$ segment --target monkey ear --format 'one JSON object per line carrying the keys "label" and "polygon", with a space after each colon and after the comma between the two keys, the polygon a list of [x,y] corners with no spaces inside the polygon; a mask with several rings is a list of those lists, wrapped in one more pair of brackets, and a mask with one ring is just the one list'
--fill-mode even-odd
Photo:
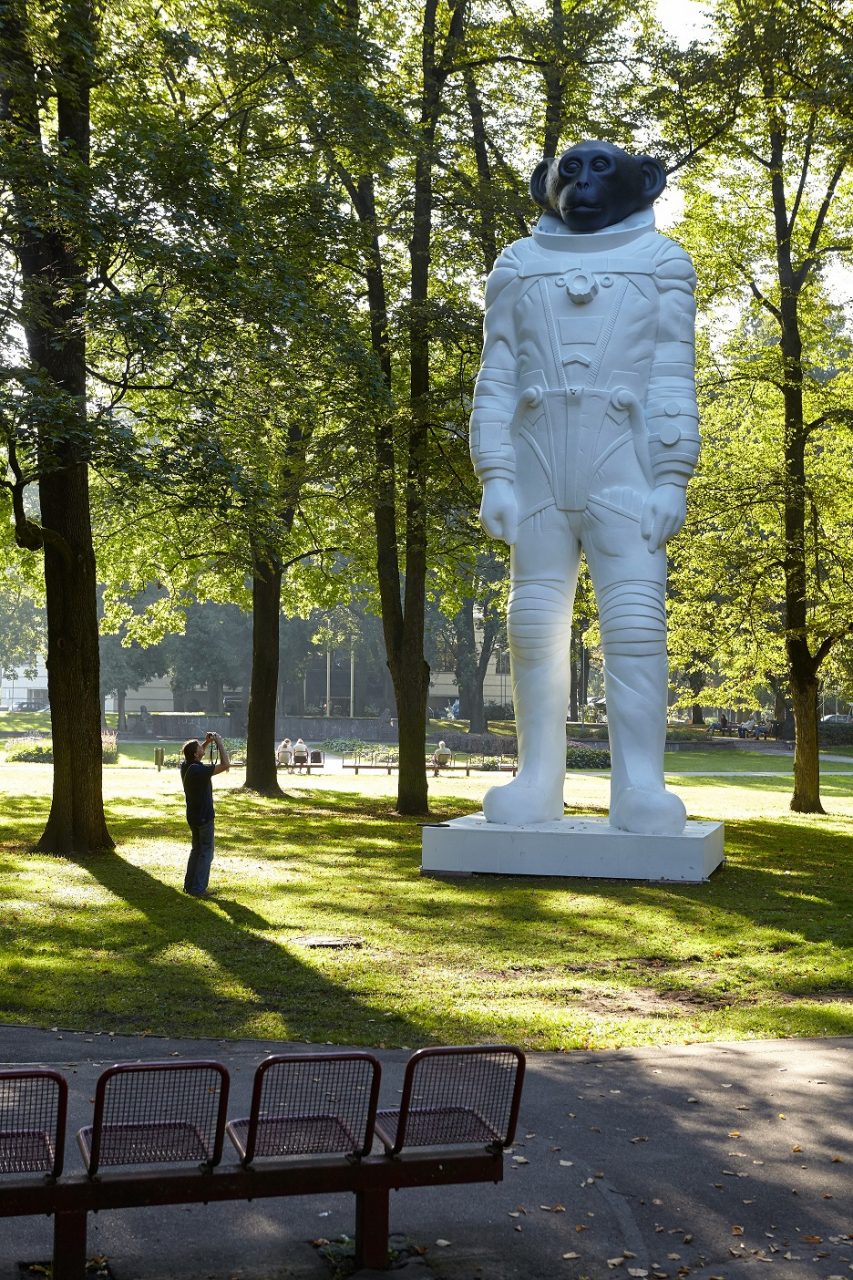
{"label": "monkey ear", "polygon": [[660,161],[647,155],[638,156],[642,178],[642,192],[649,205],[653,203],[663,191],[667,181],[665,169]]}
{"label": "monkey ear", "polygon": [[555,162],[554,158],[545,158],[538,163],[531,176],[529,185],[530,193],[534,201],[542,207],[547,209],[551,207],[548,196],[547,185],[548,177],[551,167]]}

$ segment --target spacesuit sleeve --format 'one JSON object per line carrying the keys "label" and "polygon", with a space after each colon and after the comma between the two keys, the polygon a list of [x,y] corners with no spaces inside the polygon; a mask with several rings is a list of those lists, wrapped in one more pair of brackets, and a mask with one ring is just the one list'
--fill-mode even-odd
{"label": "spacesuit sleeve", "polygon": [[488,279],[486,288],[483,355],[474,393],[469,436],[470,453],[475,472],[482,483],[493,478],[514,479],[515,456],[510,437],[510,424],[514,414],[518,395],[513,306],[516,299],[519,261],[517,249],[513,244],[499,257]]}
{"label": "spacesuit sleeve", "polygon": [[660,299],[659,323],[655,354],[649,382],[646,410],[650,459],[656,485],[667,483],[686,487],[695,468],[699,452],[698,413],[695,385],[695,273],[689,255],[673,242],[666,239],[656,265],[655,277]]}

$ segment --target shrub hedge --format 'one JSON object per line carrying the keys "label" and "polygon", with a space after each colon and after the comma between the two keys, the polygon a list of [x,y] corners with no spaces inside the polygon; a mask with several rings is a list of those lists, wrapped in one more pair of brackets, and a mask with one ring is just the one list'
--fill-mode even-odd
{"label": "shrub hedge", "polygon": [[52,740],[46,739],[24,738],[13,744],[8,745],[6,751],[6,762],[44,763],[52,763],[53,759]]}
{"label": "shrub hedge", "polygon": [[566,764],[567,769],[603,769],[610,768],[611,762],[609,750],[589,747],[569,747],[567,751]]}
{"label": "shrub hedge", "polygon": [[818,737],[820,747],[827,748],[842,746],[853,746],[853,723],[826,722],[819,724]]}

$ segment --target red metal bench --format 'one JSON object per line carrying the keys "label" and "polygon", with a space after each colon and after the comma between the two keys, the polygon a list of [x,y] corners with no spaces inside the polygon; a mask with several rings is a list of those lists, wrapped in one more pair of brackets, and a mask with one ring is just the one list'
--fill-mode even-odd
{"label": "red metal bench", "polygon": [[208,1172],[221,1160],[230,1079],[226,1067],[210,1060],[117,1065],[103,1072],[97,1083],[93,1124],[79,1131],[78,1142],[89,1177],[94,1177],[102,1165],[125,1166],[164,1163],[196,1163]]}
{"label": "red metal bench", "polygon": [[416,1052],[407,1063],[400,1108],[378,1112],[376,1130],[389,1155],[395,1156],[405,1148],[426,1146],[479,1145],[498,1153],[511,1143],[515,1132],[526,1060],[520,1050],[509,1046],[477,1046],[473,1047],[431,1047]]}
{"label": "red metal bench", "polygon": [[258,1158],[273,1158],[336,1153],[359,1159],[371,1152],[381,1073],[379,1060],[365,1052],[354,1052],[329,1055],[278,1055],[267,1058],[256,1069],[250,1116],[230,1121],[225,1128],[245,1167]]}
{"label": "red metal bench", "polygon": [[55,1180],[63,1168],[68,1089],[66,1079],[57,1072],[46,1069],[20,1069],[0,1072],[0,1174],[41,1174]]}
{"label": "red metal bench", "polygon": [[[77,1135],[88,1173],[61,1177],[67,1084],[58,1073],[25,1071],[0,1074],[0,1115],[3,1119],[0,1151],[7,1151],[9,1173],[41,1173],[42,1178],[0,1182],[0,1216],[54,1214],[53,1280],[84,1280],[86,1269],[86,1220],[89,1212],[130,1207],[219,1202],[338,1192],[356,1195],[356,1264],[377,1269],[388,1267],[389,1191],[405,1187],[499,1181],[503,1178],[503,1147],[513,1139],[525,1061],[518,1049],[502,1046],[421,1050],[408,1062],[400,1110],[376,1113],[381,1064],[370,1054],[357,1052],[275,1056],[262,1062],[256,1071],[250,1116],[225,1123],[229,1073],[217,1062],[128,1064],[107,1069],[98,1081],[93,1122]],[[240,1156],[241,1164],[219,1164],[226,1129]],[[376,1129],[386,1147],[385,1154],[373,1154],[374,1120]]]}

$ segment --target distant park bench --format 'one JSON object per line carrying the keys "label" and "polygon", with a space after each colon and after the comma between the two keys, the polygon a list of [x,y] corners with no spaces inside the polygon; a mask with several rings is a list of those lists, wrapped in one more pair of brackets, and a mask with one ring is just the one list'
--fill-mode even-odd
{"label": "distant park bench", "polygon": [[729,736],[738,737],[738,732],[736,724],[729,724],[722,726],[718,723],[712,723],[708,725],[708,735],[712,737],[716,734],[722,737]]}
{"label": "distant park bench", "polygon": [[[525,1066],[524,1054],[512,1046],[420,1049],[408,1061],[398,1108],[377,1111],[381,1071],[379,1060],[365,1052],[271,1056],[256,1069],[249,1116],[226,1121],[230,1079],[226,1067],[214,1061],[127,1063],[104,1070],[97,1083],[92,1123],[77,1134],[86,1173],[62,1177],[68,1090],[67,1080],[57,1071],[33,1068],[0,1072],[0,1217],[54,1215],[53,1280],[86,1280],[87,1213],[133,1207],[251,1200],[270,1197],[347,1192],[356,1194],[355,1265],[382,1270],[388,1266],[389,1193],[394,1188],[502,1181],[504,1148],[511,1143],[516,1126]],[[219,1166],[226,1133],[240,1161]],[[385,1148],[374,1153],[374,1134]]]}
{"label": "distant park bench", "polygon": [[499,756],[476,754],[467,755],[466,760],[458,760],[456,756],[452,754],[449,762],[439,764],[431,757],[427,757],[426,763],[428,768],[433,770],[435,776],[442,772],[451,771],[459,771],[464,772],[466,776],[470,776],[471,772],[490,771],[494,772],[508,771],[515,775],[517,771],[517,758],[513,756]]}
{"label": "distant park bench", "polygon": [[309,773],[323,769],[325,764],[325,754],[321,749],[311,748],[305,753],[296,754],[292,751],[283,753],[281,759],[277,758],[277,767],[289,772],[304,772]]}
{"label": "distant park bench", "polygon": [[377,770],[384,771],[389,775],[398,767],[398,760],[385,753],[375,752],[366,754],[357,754],[351,758],[343,757],[342,764],[343,769],[353,769],[356,775],[361,771]]}

